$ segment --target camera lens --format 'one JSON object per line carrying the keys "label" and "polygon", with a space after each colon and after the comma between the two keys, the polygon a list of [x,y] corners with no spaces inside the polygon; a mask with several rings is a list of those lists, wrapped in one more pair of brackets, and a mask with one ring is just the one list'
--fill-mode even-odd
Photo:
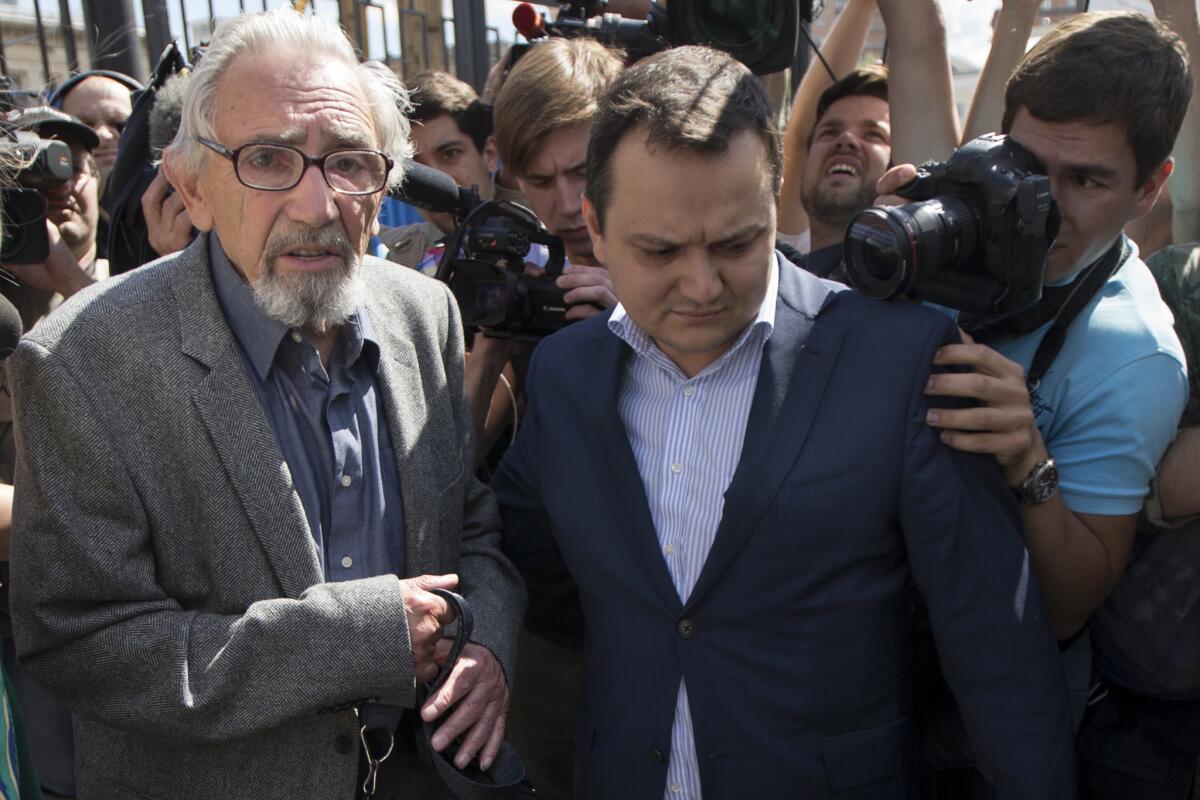
{"label": "camera lens", "polygon": [[902,294],[920,296],[920,283],[942,270],[959,266],[972,256],[979,238],[978,219],[970,205],[960,198],[947,196],[901,206],[866,209],[853,219],[847,231],[845,242],[846,271],[849,282],[863,293],[879,299],[889,299]]}

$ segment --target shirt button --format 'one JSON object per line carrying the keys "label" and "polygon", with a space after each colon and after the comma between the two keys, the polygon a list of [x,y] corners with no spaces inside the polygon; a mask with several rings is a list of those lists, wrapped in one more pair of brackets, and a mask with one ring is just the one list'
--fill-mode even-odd
{"label": "shirt button", "polygon": [[683,470],[683,465],[677,462],[671,464],[670,468],[672,473],[679,475]]}
{"label": "shirt button", "polygon": [[680,637],[684,639],[693,639],[697,635],[698,627],[694,620],[685,618],[678,623],[677,627],[677,631]]}
{"label": "shirt button", "polygon": [[674,546],[671,544],[666,544],[663,549],[665,554],[669,556],[674,554],[675,550]]}
{"label": "shirt button", "polygon": [[348,569],[353,566],[353,559],[347,555],[342,558],[340,563],[342,567]]}
{"label": "shirt button", "polygon": [[684,395],[690,397],[695,393],[695,388],[693,384],[688,384],[683,387],[682,392]]}
{"label": "shirt button", "polygon": [[682,791],[682,786],[677,783],[673,783],[669,785],[670,792],[677,794]]}
{"label": "shirt button", "polygon": [[353,480],[351,476],[347,474],[341,476],[340,482],[343,487],[347,487],[351,486]]}
{"label": "shirt button", "polygon": [[300,344],[303,340],[302,335],[296,331],[292,331],[290,334],[290,338],[296,343]]}

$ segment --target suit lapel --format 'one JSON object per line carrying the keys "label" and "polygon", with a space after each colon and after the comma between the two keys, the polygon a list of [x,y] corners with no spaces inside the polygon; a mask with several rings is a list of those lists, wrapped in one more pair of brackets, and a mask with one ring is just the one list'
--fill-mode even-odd
{"label": "suit lapel", "polygon": [[785,261],[781,261],[780,291],[774,331],[766,343],[738,466],[727,490],[722,519],[702,571],[686,604],[689,608],[701,600],[727,570],[759,522],[799,454],[820,405],[845,332],[819,320],[818,314],[836,295],[821,282]]}
{"label": "suit lapel", "polygon": [[[415,351],[409,340],[381,333],[379,371],[377,385],[382,399],[397,468],[405,520],[406,571],[410,576],[432,571],[438,563],[437,532],[437,515],[431,511],[430,476],[440,471],[433,457],[461,459],[458,454],[433,454],[429,447],[421,447],[421,422],[428,420],[422,380],[412,377],[420,374]],[[384,331],[386,326],[376,325],[376,331]]]}
{"label": "suit lapel", "polygon": [[669,609],[676,612],[681,608],[681,602],[662,556],[640,473],[625,429],[619,415],[619,393],[629,347],[616,335],[605,335],[596,340],[593,359],[580,359],[586,366],[586,374],[576,376],[582,385],[589,387],[582,395],[582,421],[590,445],[589,451],[598,461],[599,483],[614,519],[651,584]]}
{"label": "suit lapel", "polygon": [[170,274],[179,316],[183,352],[209,368],[192,389],[192,400],[239,500],[286,597],[298,597],[305,589],[323,580],[315,544],[287,466],[250,379],[239,348],[217,300],[210,273],[207,236],[201,235],[180,257]]}

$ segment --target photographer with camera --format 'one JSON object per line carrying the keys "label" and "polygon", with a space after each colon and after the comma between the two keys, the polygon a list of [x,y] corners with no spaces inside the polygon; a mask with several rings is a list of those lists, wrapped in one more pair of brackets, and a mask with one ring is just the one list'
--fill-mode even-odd
{"label": "photographer with camera", "polygon": [[[495,140],[505,175],[512,175],[532,210],[550,232],[561,239],[567,263],[555,284],[565,291],[566,321],[582,320],[616,304],[607,270],[597,261],[582,215],[582,194],[585,188],[587,144],[600,97],[624,67],[616,54],[593,40],[556,38],[532,46],[507,75],[497,98],[493,116]],[[544,797],[570,798],[573,781],[575,703],[580,675],[582,633],[577,598],[568,578],[559,574],[540,586],[531,586],[530,609],[520,641],[521,652],[510,710],[510,735],[525,761],[532,781]],[[481,432],[502,371],[511,361],[523,366],[532,348],[527,340],[486,336],[477,334],[466,367],[466,389],[477,431]],[[515,392],[522,392],[523,368],[516,370]]]}
{"label": "photographer with camera", "polygon": [[[419,73],[406,83],[412,97],[412,107],[408,114],[412,128],[415,151],[414,161],[449,174],[459,186],[475,190],[483,200],[491,200],[495,193],[492,174],[496,167],[495,147],[489,140],[491,132],[490,110],[483,108],[471,86],[446,72],[430,70]],[[450,213],[419,210],[425,222],[380,230],[379,237],[389,249],[388,259],[431,275],[436,271],[441,251],[439,245],[455,229],[456,221]]]}
{"label": "photographer with camera", "polygon": [[[1006,87],[1003,130],[1046,178],[1062,222],[1045,259],[1043,298],[1035,305],[978,329],[962,344],[941,348],[934,363],[951,371],[932,377],[925,394],[968,399],[972,408],[929,411],[928,422],[951,448],[994,455],[1021,505],[1024,538],[1043,588],[1054,633],[1064,643],[1072,640],[1116,585],[1129,557],[1139,511],[1158,462],[1172,438],[1187,396],[1184,358],[1154,280],[1121,229],[1150,210],[1173,167],[1169,156],[1192,93],[1192,77],[1178,36],[1138,14],[1091,14],[1069,18],[1040,40],[1019,64]],[[960,295],[1010,290],[1004,274],[1043,281],[1040,259],[995,262],[988,274],[950,268],[938,282],[955,285]],[[1079,723],[1090,667],[1084,637],[1067,654],[1065,663]],[[900,191],[918,174],[912,165],[900,165],[884,176],[878,189],[883,196]],[[938,230],[950,233],[958,213],[936,212]],[[937,274],[941,264],[912,261],[913,273]],[[997,230],[989,225],[979,248],[993,249]],[[1043,199],[1030,194],[1015,205],[1028,212]],[[943,302],[924,293],[918,280],[911,295]],[[942,249],[961,239],[942,235]],[[883,203],[905,202],[895,197],[883,197]],[[965,796],[960,788],[945,796]]]}
{"label": "photographer with camera", "polygon": [[4,263],[0,265],[18,279],[17,287],[3,286],[0,290],[17,306],[26,331],[64,300],[81,289],[108,276],[106,260],[97,257],[97,234],[100,209],[98,196],[99,172],[93,153],[100,140],[92,129],[73,117],[43,105],[13,112],[5,123],[16,130],[30,131],[44,138],[62,141],[70,147],[72,174],[66,181],[48,185],[40,190],[45,203],[44,223],[50,243],[48,258],[38,263]]}

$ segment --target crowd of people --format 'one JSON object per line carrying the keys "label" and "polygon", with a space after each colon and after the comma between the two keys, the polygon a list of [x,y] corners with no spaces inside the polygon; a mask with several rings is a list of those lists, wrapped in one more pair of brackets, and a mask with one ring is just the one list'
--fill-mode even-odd
{"label": "crowd of people", "polygon": [[[336,22],[284,9],[222,21],[196,64],[150,87],[110,71],[82,72],[0,123],[70,147],[72,178],[42,189],[49,254],[41,262],[3,264],[14,280],[0,287],[26,331],[5,364],[0,453],[0,558],[6,566],[0,798],[681,798],[1064,798],[1197,800],[1200,780],[1200,103],[1193,102],[1200,38],[1196,0],[1152,0],[1155,13],[1078,13],[1029,45],[1041,0],[1003,0],[988,58],[964,122],[956,110],[946,31],[937,0],[847,0],[790,101],[724,51],[682,46],[634,62],[590,38],[551,38],[497,61],[481,93],[444,71],[407,80],[359,56]],[[900,252],[917,275],[907,297],[880,301],[858,290],[847,234],[870,208],[901,206],[920,166],[995,131],[1048,181],[1055,228],[1042,263],[1013,265],[1044,284],[1036,304],[989,319],[921,299],[920,282],[942,267],[978,281],[969,258]],[[412,161],[440,171],[487,203],[520,203],[563,245],[562,329],[544,338],[463,328],[460,298],[434,275],[459,257],[461,214],[424,210],[419,224],[381,227],[380,206],[401,191]],[[874,13],[888,29],[887,64],[864,63],[863,49]],[[552,255],[537,243],[513,269],[536,279]],[[979,252],[1004,234],[981,222]]]}

